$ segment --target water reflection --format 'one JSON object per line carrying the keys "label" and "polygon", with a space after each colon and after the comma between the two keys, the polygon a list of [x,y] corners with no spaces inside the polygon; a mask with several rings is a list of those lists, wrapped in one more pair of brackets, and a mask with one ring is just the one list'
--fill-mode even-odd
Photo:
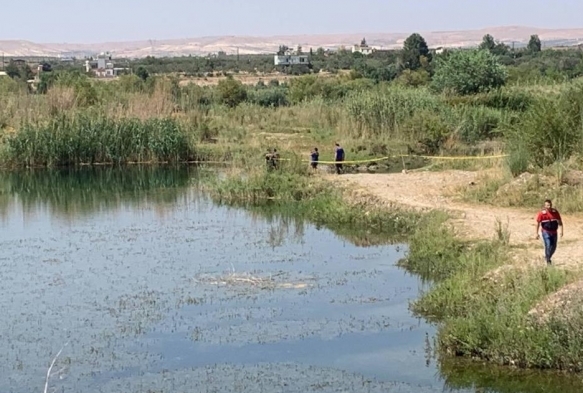
{"label": "water reflection", "polygon": [[563,374],[550,371],[512,369],[508,367],[502,367],[469,360],[444,357],[440,359],[439,366],[440,372],[444,379],[446,387],[451,391],[457,391],[461,389],[470,389],[475,392],[486,393],[556,393],[579,392],[583,391],[583,384],[581,375],[575,374]]}
{"label": "water reflection", "polygon": [[67,220],[71,220],[98,212],[115,211],[128,206],[138,206],[147,202],[155,205],[159,214],[164,215],[165,209],[186,193],[187,189],[198,177],[196,168],[184,166],[180,167],[156,166],[130,166],[123,170],[107,167],[91,167],[80,169],[40,170],[0,173],[0,216],[4,219],[17,208],[21,208],[25,217],[40,211],[46,211],[53,216]]}

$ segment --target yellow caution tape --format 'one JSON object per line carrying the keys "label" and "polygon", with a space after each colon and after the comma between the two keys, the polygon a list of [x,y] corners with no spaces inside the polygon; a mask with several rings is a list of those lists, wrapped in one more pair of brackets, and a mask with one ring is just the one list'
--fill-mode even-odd
{"label": "yellow caution tape", "polygon": [[421,156],[401,156],[404,157],[419,157],[428,159],[445,160],[467,160],[488,159],[494,159],[508,157],[508,155],[504,155],[484,156],[423,156],[419,155]]}
{"label": "yellow caution tape", "polygon": [[[379,161],[383,161],[388,159],[392,157],[386,156],[388,157],[383,157],[372,159],[363,160],[345,161],[338,162],[336,161],[317,161],[317,163],[326,164],[352,164],[367,163]],[[313,162],[310,160],[302,160],[302,162]]]}
{"label": "yellow caution tape", "polygon": [[[368,163],[382,161],[392,158],[420,158],[436,160],[466,160],[489,159],[495,159],[507,157],[508,155],[481,156],[436,156],[414,155],[396,155],[394,156],[388,156],[371,159],[364,160],[344,161],[340,162],[334,161],[318,161],[318,163],[323,164],[335,164],[339,163],[344,164],[351,164]],[[302,160],[302,162],[313,162],[310,160]]]}
{"label": "yellow caution tape", "polygon": [[[438,156],[416,155],[395,155],[363,160],[343,161],[339,162],[335,161],[317,161],[318,164],[358,164],[384,161],[393,158],[421,158],[433,160],[468,160],[495,159],[507,157],[509,156],[505,153],[504,155],[482,156]],[[199,163],[214,164],[227,163],[230,161],[186,161],[186,163]],[[278,161],[292,161],[288,158],[279,158]],[[304,159],[300,161],[310,163],[313,161]]]}

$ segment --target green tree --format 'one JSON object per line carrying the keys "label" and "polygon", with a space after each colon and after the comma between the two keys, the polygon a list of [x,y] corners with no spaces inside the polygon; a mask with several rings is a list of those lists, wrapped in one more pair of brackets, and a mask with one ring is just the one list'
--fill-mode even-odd
{"label": "green tree", "polygon": [[536,53],[541,51],[542,47],[542,45],[540,39],[537,35],[531,35],[529,42],[527,46],[527,50],[532,53]]}
{"label": "green tree", "polygon": [[6,67],[5,71],[10,78],[15,79],[20,79],[26,81],[34,78],[34,74],[31,69],[27,64],[20,65],[16,62],[12,61]]}
{"label": "green tree", "polygon": [[510,52],[509,46],[501,42],[496,41],[492,35],[486,34],[483,38],[482,42],[479,46],[479,50],[486,50],[495,55],[501,56],[506,55]]}
{"label": "green tree", "polygon": [[235,107],[246,100],[247,96],[247,91],[245,87],[241,82],[232,78],[232,76],[230,76],[225,79],[219,81],[217,88],[218,90],[220,99],[222,103],[230,107]]}
{"label": "green tree", "polygon": [[433,80],[433,87],[439,91],[451,91],[463,95],[473,94],[487,91],[504,85],[507,77],[506,68],[499,63],[495,55],[486,50],[461,50],[450,53],[445,59],[438,59]]}
{"label": "green tree", "polygon": [[425,57],[429,62],[431,59],[428,46],[424,38],[417,33],[414,33],[405,40],[402,52],[401,53],[401,61],[402,65],[405,69],[416,70],[422,67],[422,63],[421,57]]}
{"label": "green tree", "polygon": [[13,79],[20,78],[21,76],[19,67],[12,61],[6,66],[5,71],[9,77]]}
{"label": "green tree", "polygon": [[149,78],[149,74],[148,70],[144,67],[143,66],[139,66],[136,71],[136,75],[141,79],[144,81],[145,81]]}
{"label": "green tree", "polygon": [[495,40],[493,36],[489,34],[486,34],[483,38],[481,44],[479,45],[479,49],[482,50],[486,50],[491,52],[495,49],[496,45],[496,44]]}
{"label": "green tree", "polygon": [[58,74],[52,72],[50,73],[42,73],[40,76],[40,80],[37,89],[37,93],[42,94],[46,94],[48,91],[54,84],[57,79]]}

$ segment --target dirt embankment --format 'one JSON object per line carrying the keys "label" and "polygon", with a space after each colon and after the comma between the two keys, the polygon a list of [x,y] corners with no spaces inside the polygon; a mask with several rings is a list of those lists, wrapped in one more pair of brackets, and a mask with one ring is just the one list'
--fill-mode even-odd
{"label": "dirt embankment", "polygon": [[[497,220],[510,232],[510,244],[515,246],[513,258],[516,263],[544,266],[542,241],[535,239],[536,217],[537,211],[523,209],[505,208],[487,205],[478,205],[462,202],[459,193],[459,188],[479,181],[479,172],[457,171],[452,170],[439,172],[417,172],[386,174],[348,174],[340,176],[329,175],[328,179],[341,185],[350,187],[354,192],[372,195],[389,203],[416,209],[441,209],[450,212],[457,235],[467,239],[491,239],[496,236]],[[569,215],[563,217],[565,225],[565,237],[559,240],[559,246],[553,261],[557,267],[575,268],[579,266],[580,257],[583,253],[583,215]]]}
{"label": "dirt embankment", "polygon": [[[439,209],[451,213],[453,226],[457,235],[463,238],[473,240],[496,238],[497,221],[502,222],[503,227],[510,232],[510,243],[512,247],[512,264],[500,267],[488,275],[495,275],[508,269],[522,269],[545,266],[542,242],[535,237],[537,211],[463,203],[459,191],[462,187],[477,183],[479,179],[479,172],[453,171],[387,174],[349,174],[340,176],[328,175],[328,179],[352,190],[353,195],[371,196],[377,201],[384,201],[388,204],[420,210]],[[580,268],[580,257],[583,253],[583,215],[562,215],[565,226],[565,237],[559,240],[559,245],[552,263],[558,268],[574,270]],[[550,315],[562,315],[568,318],[573,309],[579,309],[583,303],[583,279],[565,287],[544,299],[531,310],[530,314],[538,316],[541,320]]]}

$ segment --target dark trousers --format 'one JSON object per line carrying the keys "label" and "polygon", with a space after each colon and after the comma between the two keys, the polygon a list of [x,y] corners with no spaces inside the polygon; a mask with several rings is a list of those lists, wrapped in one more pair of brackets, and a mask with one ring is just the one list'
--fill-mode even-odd
{"label": "dark trousers", "polygon": [[341,161],[337,161],[337,163],[335,165],[336,169],[336,173],[339,174],[343,172],[343,163],[342,165]]}
{"label": "dark trousers", "polygon": [[557,242],[558,236],[556,233],[552,234],[548,232],[544,231],[542,231],[542,238],[544,243],[545,249],[545,257],[546,261],[550,264],[551,263],[551,259],[556,250],[557,246]]}

